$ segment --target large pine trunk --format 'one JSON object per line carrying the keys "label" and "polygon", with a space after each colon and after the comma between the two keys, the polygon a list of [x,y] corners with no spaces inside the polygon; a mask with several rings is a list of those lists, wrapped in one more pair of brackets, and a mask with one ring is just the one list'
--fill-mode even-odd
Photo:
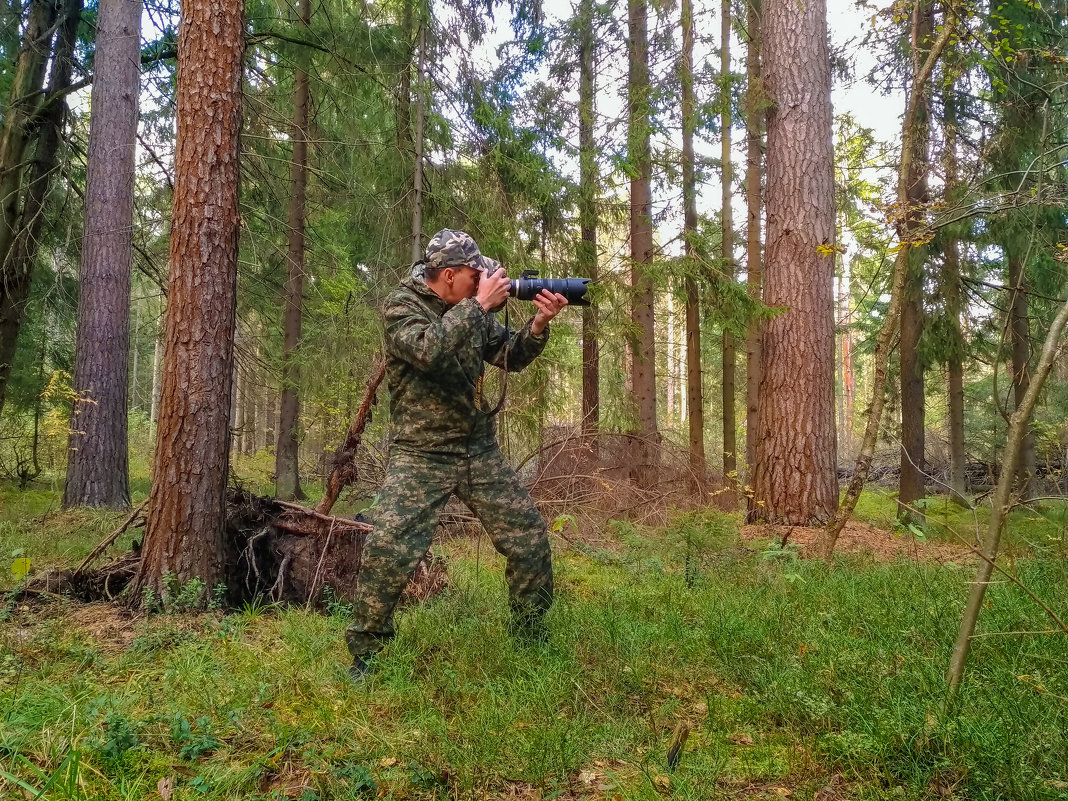
{"label": "large pine trunk", "polygon": [[[691,489],[698,498],[703,499],[707,493],[707,462],[704,438],[704,402],[701,363],[701,339],[698,284],[693,275],[689,273],[685,280],[686,374],[689,462],[691,477]],[[682,39],[683,43],[680,74],[682,122],[682,167],[684,214],[684,237],[686,258],[691,261],[691,271],[698,255],[694,239],[697,234],[696,179],[694,147],[693,143],[696,124],[693,67],[693,49],[695,34],[692,0],[683,0],[681,10]]]}
{"label": "large pine trunk", "polygon": [[[582,0],[580,15],[579,149],[580,167],[580,192],[579,207],[581,239],[577,253],[580,275],[596,280],[598,276],[597,229],[597,214],[595,204],[597,194],[598,172],[594,136],[594,0]],[[585,446],[591,450],[591,455],[596,457],[596,438],[600,423],[598,314],[596,306],[583,308],[582,317],[582,431]]]}
{"label": "large pine trunk", "polygon": [[[926,487],[924,366],[920,355],[920,342],[925,323],[923,300],[926,248],[916,247],[910,250],[903,292],[899,342],[901,437],[899,494],[899,516],[905,519],[922,520],[923,516],[913,505],[914,501],[924,496]],[[928,190],[930,125],[930,91],[926,86],[917,101],[912,142],[913,154],[908,182],[908,205],[919,215],[929,200]],[[925,59],[930,50],[933,27],[933,4],[927,1],[920,8],[913,27],[913,51],[915,61]]]}
{"label": "large pine trunk", "polygon": [[[307,167],[309,79],[306,65],[301,60],[294,71],[294,90],[293,143],[291,177],[292,190],[288,210],[287,230],[288,242],[287,275],[284,290],[285,305],[281,403],[276,458],[276,493],[279,498],[290,500],[304,497],[299,478],[299,370],[297,362],[301,340],[304,280],[305,276],[305,216],[307,181]],[[299,19],[306,29],[310,21],[310,0],[300,0],[298,11]]]}
{"label": "large pine trunk", "polygon": [[646,0],[629,0],[629,64],[628,89],[629,156],[635,173],[630,182],[630,244],[632,296],[631,303],[631,318],[636,334],[633,345],[632,374],[633,400],[637,421],[637,446],[631,473],[632,480],[644,487],[652,486],[658,473],[657,404],[655,375],[654,294],[648,270],[653,254],[653,231],[651,211],[650,98],[648,40],[648,6]]}
{"label": "large pine trunk", "polygon": [[766,215],[767,229],[764,275],[764,301],[769,305],[788,309],[766,324],[762,338],[763,370],[760,383],[756,459],[753,475],[754,497],[749,511],[750,519],[803,525],[824,522],[832,517],[838,501],[834,404],[835,341],[832,288],[835,235],[829,57],[827,51],[826,4],[821,0],[801,5],[783,0],[769,0],[763,8],[763,48],[766,88],[772,106],[768,118]]}
{"label": "large pine trunk", "polygon": [[78,324],[73,388],[77,395],[72,413],[64,507],[83,506],[127,507],[129,503],[127,420],[129,344],[130,282],[133,257],[133,194],[139,101],[141,0],[100,0],[93,80],[84,227],[79,280]]}
{"label": "large pine trunk", "polygon": [[184,583],[198,578],[207,592],[222,578],[225,487],[227,478],[239,222],[238,205],[238,146],[241,123],[242,58],[244,50],[243,3],[239,0],[188,0],[182,7],[177,88],[177,138],[163,373],[153,476],[140,568],[134,587],[137,598],[147,589],[160,595],[165,573]]}

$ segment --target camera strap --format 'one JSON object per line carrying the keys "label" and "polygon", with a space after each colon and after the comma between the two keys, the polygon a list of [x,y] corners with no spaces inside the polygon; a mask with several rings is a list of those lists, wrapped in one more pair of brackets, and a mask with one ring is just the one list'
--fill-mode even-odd
{"label": "camera strap", "polygon": [[[506,300],[504,309],[505,345],[503,365],[503,371],[501,395],[496,405],[489,413],[490,418],[497,415],[502,409],[505,402],[507,389],[508,377],[508,359],[510,340],[511,339],[509,327],[509,308]],[[480,388],[481,386],[481,376],[480,378]]]}

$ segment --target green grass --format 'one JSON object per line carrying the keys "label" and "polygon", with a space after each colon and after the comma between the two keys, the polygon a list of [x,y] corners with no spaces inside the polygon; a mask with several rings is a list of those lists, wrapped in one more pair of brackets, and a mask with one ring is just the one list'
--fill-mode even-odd
{"label": "green grass", "polygon": [[[345,608],[326,616],[299,609],[251,607],[233,614],[161,615],[127,621],[104,609],[111,627],[94,626],[92,610],[60,600],[33,607],[10,606],[0,632],[0,796],[16,798],[15,781],[46,799],[156,799],[159,781],[172,781],[175,799],[548,798],[642,799],[810,798],[824,787],[852,799],[1063,799],[1068,791],[1068,637],[1022,634],[1051,628],[1044,614],[1017,587],[993,585],[956,713],[943,718],[945,668],[973,568],[900,562],[842,561],[833,566],[749,550],[738,543],[730,517],[712,514],[679,516],[666,530],[615,524],[616,550],[575,550],[557,542],[558,601],[551,614],[551,638],[543,647],[518,645],[507,635],[502,565],[486,544],[450,543],[452,591],[400,615],[400,633],[362,687],[346,681]],[[1068,565],[1043,552],[1011,562],[1023,583],[1057,610],[1068,609]],[[693,726],[680,766],[671,772],[663,761],[673,728],[682,720]],[[24,536],[39,535],[45,501],[26,499]],[[58,537],[92,544],[90,526],[81,525]],[[43,526],[71,521],[54,515]]]}

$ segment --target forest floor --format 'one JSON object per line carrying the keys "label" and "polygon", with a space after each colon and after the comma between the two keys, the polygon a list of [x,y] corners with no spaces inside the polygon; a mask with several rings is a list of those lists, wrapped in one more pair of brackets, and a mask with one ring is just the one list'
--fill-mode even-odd
{"label": "forest floor", "polygon": [[[805,557],[812,532],[762,529],[720,512],[679,513],[660,528],[615,521],[596,533],[562,529],[555,537],[558,601],[551,613],[549,642],[531,647],[507,636],[503,565],[484,539],[452,538],[439,547],[448,564],[450,590],[399,615],[399,634],[362,685],[350,683],[342,636],[351,610],[337,602],[326,613],[253,604],[236,611],[189,612],[176,598],[166,612],[145,617],[108,604],[80,604],[60,597],[6,602],[0,622],[0,799],[118,799],[287,799],[645,799],[1063,799],[1068,797],[1068,643],[1026,593],[1007,581],[991,586],[959,704],[946,713],[943,675],[975,565],[964,545],[984,516],[933,502],[926,531],[892,531],[893,499],[867,494],[834,565]],[[54,491],[22,493],[0,486],[0,553],[17,569],[76,564],[123,515],[59,511]],[[1004,566],[1053,609],[1068,610],[1067,509],[1049,507],[1014,514]],[[690,731],[674,769],[665,758],[674,731]]]}

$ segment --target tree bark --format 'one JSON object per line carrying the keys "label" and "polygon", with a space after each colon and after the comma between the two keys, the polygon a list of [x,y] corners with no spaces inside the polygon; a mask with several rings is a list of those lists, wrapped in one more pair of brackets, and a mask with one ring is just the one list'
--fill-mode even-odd
{"label": "tree bark", "polygon": [[[299,446],[298,433],[300,406],[298,393],[300,378],[298,361],[301,344],[303,289],[305,274],[305,216],[307,181],[309,79],[305,56],[300,56],[294,75],[293,146],[291,176],[292,189],[288,211],[287,228],[288,244],[287,277],[284,289],[285,302],[281,405],[276,456],[276,496],[284,500],[305,498],[299,479]],[[306,30],[310,23],[310,0],[299,0],[298,15],[300,22]]]}
{"label": "tree bark", "polygon": [[141,562],[134,584],[134,598],[143,598],[146,590],[161,596],[165,573],[184,583],[199,578],[206,594],[221,578],[235,316],[237,251],[239,227],[238,188],[244,17],[242,0],[188,0],[182,5],[177,82],[177,136],[163,377],[152,485]]}
{"label": "tree bark", "polygon": [[[730,0],[721,0],[721,42],[720,53],[721,107],[721,256],[724,271],[731,282],[735,281],[733,214],[732,208],[733,170],[731,151],[732,141],[731,133],[732,119],[729,87],[731,18]],[[722,333],[721,354],[721,388],[723,447],[723,474],[724,486],[719,503],[730,510],[737,506],[737,450],[735,398],[736,392],[736,345],[733,333],[725,326]]]}
{"label": "tree bark", "polygon": [[835,233],[829,56],[827,50],[826,4],[821,0],[799,6],[786,0],[764,2],[763,18],[765,82],[772,106],[768,119],[766,220],[767,234],[764,274],[764,301],[771,306],[789,308],[765,325],[762,342],[764,368],[759,389],[758,438],[750,519],[802,525],[828,521],[833,514],[838,496],[834,394],[835,339],[832,288]]}
{"label": "tree bark", "polygon": [[654,292],[648,270],[653,254],[653,232],[651,212],[651,183],[648,28],[648,0],[629,0],[628,149],[629,157],[634,174],[630,182],[630,248],[632,293],[631,318],[636,334],[633,345],[633,401],[637,419],[638,446],[631,472],[632,480],[645,488],[655,483],[658,472],[658,456],[657,403],[655,373],[655,340],[653,314]]}
{"label": "tree bark", "polygon": [[685,280],[685,298],[686,385],[689,463],[691,478],[691,491],[702,501],[707,495],[707,463],[704,438],[704,405],[701,360],[700,301],[698,285],[693,274],[699,257],[695,240],[697,234],[696,183],[694,143],[696,124],[693,67],[693,50],[695,34],[692,0],[683,0],[681,8],[682,42],[682,55],[680,70],[682,125],[682,163],[685,255],[691,266]]}
{"label": "tree bark", "polygon": [[83,243],[79,277],[78,319],[73,387],[75,395],[68,446],[68,465],[63,507],[96,506],[123,508],[130,504],[128,469],[128,394],[130,335],[130,284],[133,259],[133,198],[139,101],[141,0],[100,0],[91,106]]}
{"label": "tree bark", "polygon": [[[597,245],[598,218],[595,204],[598,190],[598,172],[594,134],[594,71],[595,67],[594,0],[582,0],[579,13],[580,36],[579,131],[580,186],[579,207],[581,238],[577,252],[578,269],[581,275],[596,280],[599,275]],[[598,458],[597,435],[600,425],[599,366],[599,343],[597,306],[592,305],[582,309],[582,433],[584,442],[595,464]]]}
{"label": "tree bark", "polygon": [[[923,514],[915,510],[914,502],[926,495],[924,367],[919,347],[925,323],[923,296],[926,250],[924,246],[912,246],[910,250],[903,291],[899,341],[901,440],[898,518],[922,522]],[[913,149],[907,191],[907,213],[918,221],[922,220],[929,197],[928,191],[930,126],[930,91],[925,85],[919,91],[910,142]],[[921,63],[930,49],[934,23],[932,0],[924,0],[918,4],[913,26],[911,49],[915,63]]]}
{"label": "tree bark", "polygon": [[[746,97],[746,175],[747,243],[746,251],[747,295],[756,300],[762,300],[763,274],[760,222],[762,210],[762,150],[766,103],[761,77],[761,0],[748,0],[746,20],[749,38],[746,57],[747,83]],[[762,368],[761,343],[763,324],[758,318],[748,324],[746,344],[746,419],[747,481],[751,484],[756,457],[759,399],[759,388]]]}
{"label": "tree bark", "polygon": [[[23,313],[30,289],[32,259],[20,258],[15,251],[20,233],[24,235],[23,252],[36,253],[37,232],[41,225],[43,204],[55,165],[59,139],[58,130],[50,130],[62,121],[62,103],[49,109],[49,122],[40,126],[32,176],[27,180],[25,164],[45,82],[47,64],[52,54],[52,42],[61,3],[56,0],[32,0],[29,6],[27,19],[0,130],[0,410],[2,410],[12,367]],[[54,75],[51,83],[58,86]],[[61,67],[64,60],[54,62]]]}

